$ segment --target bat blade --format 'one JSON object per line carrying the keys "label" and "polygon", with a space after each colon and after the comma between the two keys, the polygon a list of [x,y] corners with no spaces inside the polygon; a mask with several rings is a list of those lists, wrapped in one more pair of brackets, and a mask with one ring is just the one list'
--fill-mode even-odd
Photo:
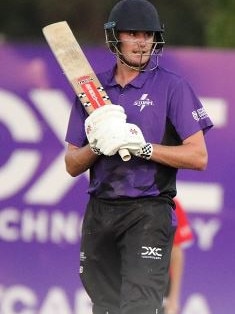
{"label": "bat blade", "polygon": [[[42,29],[44,36],[54,55],[65,75],[68,81],[89,115],[98,108],[104,105],[112,105],[108,95],[102,86],[79,44],[66,21],[54,23],[46,26]],[[122,149],[118,152],[124,161],[127,161],[132,157],[127,149]]]}

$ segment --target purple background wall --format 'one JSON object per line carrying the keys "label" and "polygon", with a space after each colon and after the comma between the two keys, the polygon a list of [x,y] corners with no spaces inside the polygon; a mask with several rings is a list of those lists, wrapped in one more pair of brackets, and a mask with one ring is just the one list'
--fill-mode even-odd
{"label": "purple background wall", "polygon": [[[47,46],[18,45],[18,46],[2,44],[0,48],[0,243],[0,314],[90,314],[89,300],[81,286],[78,274],[78,259],[81,224],[86,202],[87,174],[74,179],[66,174],[64,164],[64,137],[69,113],[73,99],[73,93]],[[186,264],[184,276],[182,296],[182,314],[233,314],[235,306],[235,252],[233,243],[235,222],[235,206],[234,187],[235,169],[234,165],[235,149],[235,129],[234,125],[235,107],[234,79],[235,67],[235,51],[223,51],[167,48],[160,62],[164,65],[186,77],[191,83],[214,121],[215,127],[207,136],[209,155],[209,165],[206,172],[180,171],[178,186],[180,199],[187,211],[195,236],[194,244],[186,250]],[[98,73],[113,63],[113,58],[108,51],[101,48],[87,48],[85,53]]]}

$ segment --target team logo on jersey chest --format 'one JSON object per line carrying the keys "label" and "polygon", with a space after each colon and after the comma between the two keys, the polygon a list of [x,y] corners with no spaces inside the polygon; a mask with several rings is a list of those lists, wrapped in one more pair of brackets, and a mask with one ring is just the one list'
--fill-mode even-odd
{"label": "team logo on jersey chest", "polygon": [[140,111],[142,111],[145,107],[149,106],[153,106],[154,104],[154,102],[148,98],[148,94],[143,94],[140,99],[135,101],[134,104],[136,106],[140,107]]}

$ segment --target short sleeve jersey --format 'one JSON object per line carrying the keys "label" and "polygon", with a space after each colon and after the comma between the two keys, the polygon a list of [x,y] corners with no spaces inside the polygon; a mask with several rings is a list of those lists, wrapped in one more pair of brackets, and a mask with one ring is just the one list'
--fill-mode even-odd
{"label": "short sleeve jersey", "polygon": [[[138,76],[123,88],[114,79],[115,67],[99,75],[98,76],[101,83],[107,92],[113,104],[117,104],[123,106],[127,115],[127,122],[137,124],[142,131],[145,138],[146,142],[168,145],[180,145],[184,139],[201,130],[205,133],[213,125],[205,110],[190,86],[184,79],[173,73],[165,69],[160,67],[155,70],[151,71],[140,72]],[[90,181],[88,193],[99,198],[110,199],[155,196],[166,196],[172,199],[176,194],[176,177],[177,169],[151,161],[132,156],[131,160],[127,162],[122,161],[119,155],[109,157],[101,155],[90,169]],[[81,147],[87,144],[87,140],[84,128],[84,124],[87,114],[77,98],[71,111],[66,137],[66,141],[78,147]]]}

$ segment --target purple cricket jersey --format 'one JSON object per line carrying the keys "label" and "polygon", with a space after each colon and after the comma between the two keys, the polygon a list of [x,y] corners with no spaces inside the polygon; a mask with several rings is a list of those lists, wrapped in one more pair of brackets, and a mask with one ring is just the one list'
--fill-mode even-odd
{"label": "purple cricket jersey", "polygon": [[[137,124],[142,131],[145,138],[146,142],[168,145],[180,145],[184,139],[200,130],[206,131],[213,125],[205,110],[189,85],[184,79],[174,73],[160,67],[155,70],[142,72],[132,81],[123,88],[117,84],[114,78],[114,74],[115,68],[99,75],[98,76],[103,86],[107,92],[113,104],[117,104],[123,106],[127,115],[127,122]],[[110,199],[133,197],[160,196],[165,196],[171,198],[176,195],[176,179],[177,169],[154,162],[132,156],[131,160],[124,163],[117,153],[116,155],[109,157],[102,155],[95,163],[90,170],[90,181],[88,193],[99,198]],[[84,128],[84,122],[87,116],[86,112],[78,99],[76,99],[71,111],[66,137],[66,141],[78,147],[81,147],[87,144],[87,140]]]}

